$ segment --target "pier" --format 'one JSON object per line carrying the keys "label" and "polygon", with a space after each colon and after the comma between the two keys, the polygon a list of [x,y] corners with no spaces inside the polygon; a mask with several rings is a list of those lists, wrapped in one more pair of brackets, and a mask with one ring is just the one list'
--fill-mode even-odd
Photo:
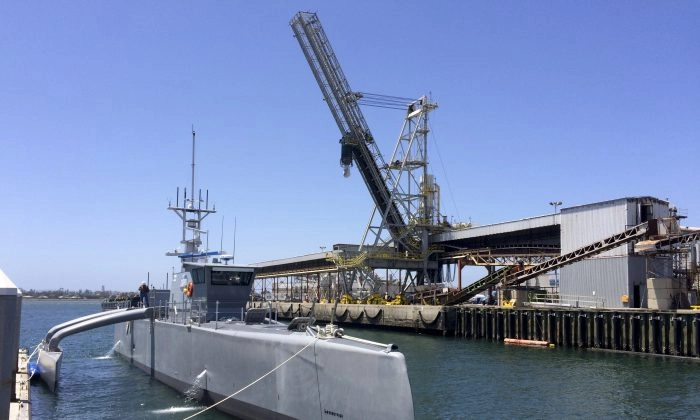
{"label": "pier", "polygon": [[412,332],[418,332],[470,339],[483,339],[502,342],[506,339],[544,341],[553,346],[583,349],[595,349],[658,355],[700,358],[700,310],[661,311],[637,308],[633,309],[507,307],[480,305],[437,306],[424,305],[377,305],[300,303],[280,302],[256,302],[255,307],[269,308],[279,320],[290,320],[298,316],[315,316],[317,323],[334,323],[347,326],[382,328]]}
{"label": "pier", "polygon": [[31,407],[29,373],[27,368],[28,364],[28,355],[25,349],[21,349],[18,353],[18,361],[14,384],[15,387],[14,396],[11,400],[9,410],[9,419],[23,420],[27,420],[31,419]]}
{"label": "pier", "polygon": [[30,419],[29,377],[27,370],[28,357],[25,350],[19,350],[19,343],[22,293],[10,279],[0,269],[0,317],[3,321],[0,327],[0,418],[4,418],[3,414],[7,414],[10,419]]}
{"label": "pier", "polygon": [[[321,305],[312,307],[316,318],[327,322],[336,319],[341,323],[420,329],[471,338],[545,340],[556,345],[698,356],[695,314],[679,312],[700,302],[700,229],[681,225],[686,216],[668,201],[650,196],[621,197],[595,203],[563,207],[562,200],[549,201],[554,213],[483,226],[450,220],[440,209],[440,187],[430,170],[428,153],[429,115],[438,108],[429,96],[409,99],[353,91],[316,13],[301,12],[289,23],[340,132],[340,163],[346,177],[355,165],[374,204],[361,244],[334,244],[328,253],[322,245],[321,252],[255,264],[256,281],[254,298],[275,302],[341,302],[360,306],[338,306],[331,311]],[[406,110],[401,131],[390,159],[383,156],[359,105],[390,107]],[[563,296],[578,296],[595,302],[595,310],[519,305],[523,290],[551,302]],[[279,316],[306,315],[303,304],[275,303]],[[467,266],[485,268],[482,278],[463,284],[462,271]],[[441,307],[381,305],[371,296],[383,296],[385,301],[401,297],[396,303],[430,303]],[[465,304],[478,295],[489,304],[495,303],[494,293],[500,306],[472,307]]]}

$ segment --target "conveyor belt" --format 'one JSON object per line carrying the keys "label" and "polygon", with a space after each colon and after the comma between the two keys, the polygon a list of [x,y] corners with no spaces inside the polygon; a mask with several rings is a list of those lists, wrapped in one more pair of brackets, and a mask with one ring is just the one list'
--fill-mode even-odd
{"label": "conveyor belt", "polygon": [[480,292],[500,282],[505,279],[507,273],[512,269],[511,265],[498,270],[467,286],[462,289],[455,294],[448,297],[445,305],[451,305],[461,303],[466,301]]}
{"label": "conveyor belt", "polygon": [[[404,239],[406,223],[396,204],[392,199],[392,191],[396,186],[388,171],[383,177],[381,169],[387,166],[376,144],[358,104],[359,97],[352,91],[320,22],[316,14],[309,12],[299,12],[293,18],[290,24],[334,118],[342,134],[341,147],[351,149],[353,158],[365,183],[391,234],[393,240],[402,245],[399,250],[418,251],[412,243]],[[341,162],[345,165],[349,164],[341,153]]]}
{"label": "conveyor belt", "polygon": [[639,238],[646,234],[649,224],[645,223],[635,226],[620,233],[575,250],[571,252],[530,267],[522,269],[516,266],[509,266],[501,269],[473,283],[447,298],[446,305],[462,303],[484,290],[501,282],[507,287],[516,285],[547,272],[576,262],[614,248]]}

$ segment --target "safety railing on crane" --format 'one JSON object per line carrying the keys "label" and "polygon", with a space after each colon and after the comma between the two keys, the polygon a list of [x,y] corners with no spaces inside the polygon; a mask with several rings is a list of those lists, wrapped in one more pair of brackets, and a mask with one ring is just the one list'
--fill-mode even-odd
{"label": "safety railing on crane", "polygon": [[334,263],[338,268],[352,268],[359,267],[363,265],[367,258],[367,252],[362,252],[349,258],[337,253],[328,253],[327,260]]}
{"label": "safety railing on crane", "polygon": [[[342,135],[341,163],[346,169],[354,161],[370,192],[375,204],[380,210],[393,239],[398,242],[402,239],[399,230],[405,225],[404,218],[392,198],[391,191],[394,182],[387,171],[383,177],[381,171],[386,165],[366,122],[358,104],[359,96],[352,91],[320,22],[316,14],[309,12],[299,12],[292,19],[290,24],[318,84]],[[351,157],[345,153],[346,146],[352,149]]]}

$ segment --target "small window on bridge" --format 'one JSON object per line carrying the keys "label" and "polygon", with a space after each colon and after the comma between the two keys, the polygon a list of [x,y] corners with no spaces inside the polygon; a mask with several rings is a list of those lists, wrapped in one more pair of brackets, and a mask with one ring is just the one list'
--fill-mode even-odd
{"label": "small window on bridge", "polygon": [[214,285],[249,286],[252,279],[252,272],[221,271],[211,271],[211,284]]}
{"label": "small window on bridge", "polygon": [[205,277],[204,268],[196,268],[191,270],[191,274],[192,282],[195,284],[201,284],[205,283]]}

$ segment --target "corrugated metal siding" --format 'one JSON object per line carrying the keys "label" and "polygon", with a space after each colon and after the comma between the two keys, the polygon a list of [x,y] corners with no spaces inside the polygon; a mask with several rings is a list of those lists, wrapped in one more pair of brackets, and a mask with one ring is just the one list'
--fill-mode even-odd
{"label": "corrugated metal siding", "polygon": [[[605,306],[613,308],[639,306],[647,306],[646,277],[651,276],[672,276],[672,267],[669,261],[632,255],[633,245],[627,244],[600,254],[592,258],[564,267],[560,271],[560,295],[588,297],[594,296],[605,300]],[[651,197],[632,197],[562,209],[561,214],[561,249],[562,255],[619,233],[642,222],[642,204],[650,204],[652,208],[651,218],[663,218],[669,215],[668,202]],[[623,304],[621,299],[624,294],[629,298],[629,304]],[[639,293],[635,300],[635,286],[638,286]]]}
{"label": "corrugated metal siding", "polygon": [[629,212],[628,225],[631,226],[642,223],[642,206],[650,204],[652,207],[652,213],[648,216],[653,219],[658,218],[665,218],[670,216],[668,202],[651,197],[638,197],[640,198],[628,199]]}
{"label": "corrugated metal siding", "polygon": [[[672,261],[668,259],[647,259],[642,256],[630,256],[628,257],[615,257],[588,259],[562,268],[560,272],[560,295],[567,296],[594,297],[605,299],[605,306],[610,308],[639,306],[646,307],[648,302],[646,283],[646,277],[672,277]],[[635,285],[639,286],[639,302],[635,301],[634,290]],[[621,302],[622,295],[628,295],[630,302],[626,305]]]}
{"label": "corrugated metal siding", "polygon": [[[667,202],[650,197],[635,197],[633,198],[625,198],[569,208],[561,209],[561,243],[562,253],[566,253],[619,233],[634,225],[641,223],[641,204],[652,204],[652,218],[667,217],[669,213]],[[633,246],[628,245],[604,252],[596,257],[600,258],[631,255]]]}
{"label": "corrugated metal siding", "polygon": [[[563,209],[561,215],[561,249],[562,255],[605,238],[624,231],[628,223],[628,208],[626,199],[594,204],[568,209]],[[599,257],[612,256],[622,256],[627,255],[627,247],[623,246],[603,253]]]}
{"label": "corrugated metal siding", "polygon": [[629,293],[629,282],[628,273],[629,257],[614,257],[612,258],[599,258],[586,260],[561,268],[560,277],[560,295],[588,297],[594,296],[605,300],[605,307],[622,307],[621,296]]}
{"label": "corrugated metal siding", "polygon": [[630,307],[637,302],[633,302],[635,285],[639,286],[640,293],[639,300],[636,307],[648,307],[647,277],[673,277],[673,263],[671,258],[647,258],[643,256],[629,256],[629,283],[628,287],[630,299]]}
{"label": "corrugated metal siding", "polygon": [[669,206],[667,202],[654,202],[653,205],[653,217],[656,218],[666,218],[670,216]]}

